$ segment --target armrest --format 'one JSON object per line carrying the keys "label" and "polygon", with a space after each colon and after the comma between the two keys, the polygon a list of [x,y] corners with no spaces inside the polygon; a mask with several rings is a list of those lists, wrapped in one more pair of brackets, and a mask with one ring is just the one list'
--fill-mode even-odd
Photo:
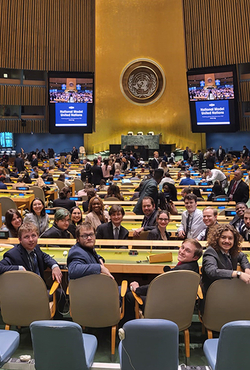
{"label": "armrest", "polygon": [[137,301],[139,305],[143,305],[143,299],[142,301],[141,297],[139,297],[133,290],[132,293],[135,299],[135,301]]}
{"label": "armrest", "polygon": [[200,285],[198,286],[197,295],[199,299],[203,299],[203,293]]}
{"label": "armrest", "polygon": [[124,297],[127,291],[128,283],[126,280],[123,280],[121,286],[121,297]]}
{"label": "armrest", "polygon": [[54,281],[49,293],[50,295],[54,294],[54,293],[57,289],[59,286],[59,284],[56,280]]}
{"label": "armrest", "polygon": [[135,318],[138,319],[140,318],[139,307],[139,305],[143,305],[143,300],[133,291],[132,290],[132,294],[135,300]]}

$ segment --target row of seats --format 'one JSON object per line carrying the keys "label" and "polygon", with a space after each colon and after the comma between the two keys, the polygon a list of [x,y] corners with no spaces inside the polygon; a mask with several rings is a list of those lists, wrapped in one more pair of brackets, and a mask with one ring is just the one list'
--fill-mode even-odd
{"label": "row of seats", "polygon": [[[178,370],[178,359],[179,333],[178,326],[172,321],[160,319],[145,319],[143,320],[133,320],[125,324],[120,331],[120,338],[119,351],[121,370],[156,370],[167,369]],[[87,370],[91,368],[97,348],[97,340],[94,335],[83,334],[80,325],[71,322],[42,320],[31,323],[30,327],[35,359],[35,370],[62,370],[66,369],[77,370]],[[225,370],[248,369],[250,358],[248,346],[250,339],[250,321],[235,321],[225,324],[222,328],[219,339],[208,339],[204,344],[204,352],[210,367],[214,370]],[[9,359],[18,347],[20,338],[19,333],[12,331],[7,332],[1,329],[0,334],[0,366],[2,367]]]}

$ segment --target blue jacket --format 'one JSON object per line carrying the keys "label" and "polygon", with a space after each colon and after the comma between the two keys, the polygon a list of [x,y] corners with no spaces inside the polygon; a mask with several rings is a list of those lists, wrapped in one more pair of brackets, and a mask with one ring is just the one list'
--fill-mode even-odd
{"label": "blue jacket", "polygon": [[196,183],[193,179],[189,178],[183,178],[180,183],[179,185],[196,185]]}
{"label": "blue jacket", "polygon": [[95,249],[87,248],[82,247],[78,242],[70,249],[67,260],[68,272],[69,279],[75,279],[83,277],[88,275],[95,274],[101,274],[100,256],[97,255]]}

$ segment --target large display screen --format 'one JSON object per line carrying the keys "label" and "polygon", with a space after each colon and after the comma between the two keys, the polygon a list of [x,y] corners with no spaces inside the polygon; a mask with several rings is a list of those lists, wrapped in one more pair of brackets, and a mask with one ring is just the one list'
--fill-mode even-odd
{"label": "large display screen", "polygon": [[234,132],[238,130],[237,90],[236,71],[235,66],[225,66],[223,67],[215,67],[191,70],[187,72],[188,89],[191,119],[192,129],[193,132]]}
{"label": "large display screen", "polygon": [[76,72],[49,72],[48,76],[49,96],[49,111],[50,133],[91,133],[93,125],[93,114],[94,98],[93,94],[94,90],[94,74],[87,72],[82,73]]}

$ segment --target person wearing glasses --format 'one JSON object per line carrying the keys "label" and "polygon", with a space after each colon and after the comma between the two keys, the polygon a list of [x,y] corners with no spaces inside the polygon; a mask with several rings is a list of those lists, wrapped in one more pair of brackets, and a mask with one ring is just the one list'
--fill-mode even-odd
{"label": "person wearing glasses", "polygon": [[159,212],[156,219],[156,224],[157,226],[149,232],[148,236],[148,240],[168,240],[170,239],[170,235],[167,231],[166,228],[170,220],[169,213],[168,211],[164,210],[160,211]]}
{"label": "person wearing glasses", "polygon": [[104,265],[104,261],[102,257],[96,253],[95,248],[95,231],[92,225],[88,222],[84,222],[76,228],[76,238],[77,242],[69,251],[67,260],[68,272],[69,279],[76,279],[93,274],[104,274],[108,276],[113,279],[114,278],[109,271]]}

